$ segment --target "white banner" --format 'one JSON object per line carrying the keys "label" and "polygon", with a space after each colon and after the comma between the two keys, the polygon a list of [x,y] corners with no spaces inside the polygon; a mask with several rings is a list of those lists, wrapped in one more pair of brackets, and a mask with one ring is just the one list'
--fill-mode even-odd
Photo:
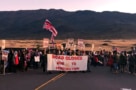
{"label": "white banner", "polygon": [[66,48],[68,48],[73,49],[74,47],[74,39],[70,38],[72,39],[68,39],[66,44]]}
{"label": "white banner", "polygon": [[49,45],[49,39],[47,38],[43,38],[43,48],[47,48]]}
{"label": "white banner", "polygon": [[48,71],[52,70],[59,71],[86,71],[87,69],[87,64],[88,56],[74,56],[62,55],[58,55],[48,54],[47,59],[48,59],[47,64],[47,69]]}
{"label": "white banner", "polygon": [[82,39],[78,39],[78,49],[82,50],[86,49],[85,48],[84,40]]}
{"label": "white banner", "polygon": [[40,56],[34,56],[35,63],[36,62],[40,62]]}
{"label": "white banner", "polygon": [[2,40],[2,43],[1,48],[4,49],[5,49],[5,46],[6,40]]}

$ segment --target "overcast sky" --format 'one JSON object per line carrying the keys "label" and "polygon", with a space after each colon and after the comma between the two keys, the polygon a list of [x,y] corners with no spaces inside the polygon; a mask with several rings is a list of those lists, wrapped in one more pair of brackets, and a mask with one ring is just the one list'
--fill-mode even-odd
{"label": "overcast sky", "polygon": [[129,13],[136,13],[136,0],[0,0],[0,11],[8,11],[25,10],[29,10],[46,9],[62,9],[66,11],[70,11],[85,10],[91,10],[99,12],[104,11],[117,11]]}

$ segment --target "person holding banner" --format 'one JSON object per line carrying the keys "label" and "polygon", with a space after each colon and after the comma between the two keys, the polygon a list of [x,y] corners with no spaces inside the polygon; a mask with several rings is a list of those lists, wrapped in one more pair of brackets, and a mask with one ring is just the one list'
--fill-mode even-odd
{"label": "person holding banner", "polygon": [[92,55],[91,57],[91,52],[89,50],[88,54],[88,58],[87,65],[87,72],[91,72],[91,61]]}
{"label": "person holding banner", "polygon": [[40,59],[43,72],[47,72],[47,55],[46,50],[44,53],[44,50],[40,56]]}
{"label": "person holding banner", "polygon": [[91,68],[90,70],[91,66],[90,68],[91,62],[91,54],[86,52],[87,51],[82,51],[81,55],[82,53],[82,56],[88,56],[87,65],[87,72],[91,72]]}

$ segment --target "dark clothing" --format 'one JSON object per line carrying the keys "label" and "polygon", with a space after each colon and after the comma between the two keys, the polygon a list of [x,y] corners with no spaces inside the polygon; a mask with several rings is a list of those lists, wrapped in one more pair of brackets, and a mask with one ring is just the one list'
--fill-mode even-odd
{"label": "dark clothing", "polygon": [[99,62],[97,55],[94,55],[92,59],[92,64],[95,68],[98,64],[98,60]]}
{"label": "dark clothing", "polygon": [[88,56],[87,67],[87,72],[91,72],[91,58],[92,57]]}
{"label": "dark clothing", "polygon": [[19,69],[22,71],[24,71],[24,66],[25,56],[22,52],[19,57],[20,57],[19,64]]}
{"label": "dark clothing", "polygon": [[8,55],[8,67],[7,65],[8,72],[13,72],[14,70],[13,71],[14,67],[14,63],[13,59],[14,55],[11,51]]}
{"label": "dark clothing", "polygon": [[43,67],[43,72],[46,72],[47,70],[47,53],[46,55],[42,54],[40,57],[41,63],[42,69]]}
{"label": "dark clothing", "polygon": [[130,55],[129,60],[128,58],[129,62],[129,71],[132,75],[134,73],[135,69],[135,59],[133,55]]}
{"label": "dark clothing", "polygon": [[124,72],[126,64],[127,64],[127,56],[121,54],[120,56],[120,60],[119,63],[121,72]]}
{"label": "dark clothing", "polygon": [[116,55],[118,54],[114,54],[113,57],[113,67],[115,71],[116,72],[119,68],[118,64],[119,60],[118,56]]}

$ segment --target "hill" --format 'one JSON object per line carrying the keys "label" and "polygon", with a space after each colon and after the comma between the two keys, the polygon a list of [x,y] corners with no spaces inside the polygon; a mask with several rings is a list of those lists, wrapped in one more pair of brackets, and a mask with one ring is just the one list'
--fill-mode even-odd
{"label": "hill", "polygon": [[75,39],[79,38],[86,39],[135,39],[136,37],[136,14],[123,13],[119,12],[110,12],[106,11],[104,12],[86,11],[88,10],[82,11],[69,12],[62,10],[57,10],[53,9],[47,10],[41,9],[39,10],[30,10],[10,11],[1,11],[0,14],[0,39],[35,39],[50,38],[51,34],[49,31],[43,29],[43,24],[45,20],[45,19],[49,19],[58,31],[58,36],[55,38],[58,39],[75,38]]}

